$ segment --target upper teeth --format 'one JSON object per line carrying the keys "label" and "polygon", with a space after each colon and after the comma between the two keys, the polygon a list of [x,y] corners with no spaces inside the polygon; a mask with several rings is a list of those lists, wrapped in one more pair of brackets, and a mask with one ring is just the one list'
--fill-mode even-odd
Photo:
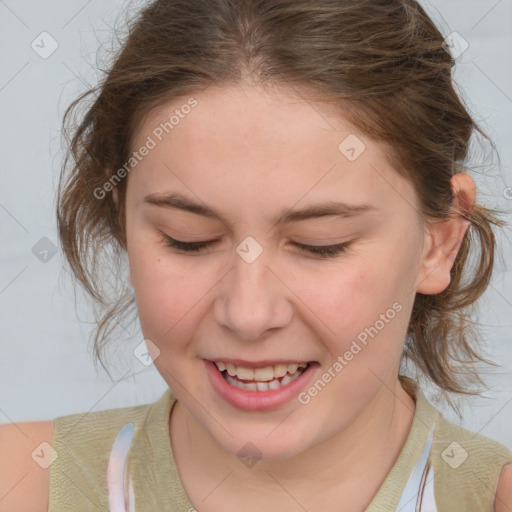
{"label": "upper teeth", "polygon": [[230,363],[218,362],[214,362],[220,371],[227,370],[228,374],[233,377],[236,376],[240,379],[267,382],[277,378],[284,377],[287,373],[292,375],[300,368],[307,368],[307,363],[280,364],[254,369],[240,366],[236,366]]}

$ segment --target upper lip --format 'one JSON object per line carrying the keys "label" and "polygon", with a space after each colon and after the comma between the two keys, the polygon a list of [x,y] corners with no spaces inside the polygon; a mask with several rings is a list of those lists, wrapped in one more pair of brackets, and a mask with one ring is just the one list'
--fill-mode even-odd
{"label": "upper lip", "polygon": [[248,361],[240,359],[236,359],[220,357],[221,358],[211,359],[212,362],[223,362],[227,364],[232,364],[238,366],[249,368],[260,368],[264,367],[277,365],[282,364],[287,365],[292,364],[296,364],[313,363],[313,361],[302,361],[286,359],[281,359],[253,361]]}

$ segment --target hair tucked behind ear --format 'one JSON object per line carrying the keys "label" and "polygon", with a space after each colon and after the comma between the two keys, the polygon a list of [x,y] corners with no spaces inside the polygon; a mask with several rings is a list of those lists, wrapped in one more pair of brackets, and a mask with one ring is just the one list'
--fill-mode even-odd
{"label": "hair tucked behind ear", "polygon": [[[476,302],[486,289],[491,278],[494,262],[495,238],[491,225],[503,226],[502,222],[480,205],[476,205],[468,218],[472,224],[463,240],[460,250],[451,271],[452,281],[445,291],[436,295],[417,294],[409,327],[410,342],[406,344],[404,356],[412,360],[427,377],[443,390],[469,394],[478,393],[467,389],[467,385],[486,384],[480,377],[477,363],[484,362],[495,365],[480,355],[478,347],[478,331],[470,317]],[[472,271],[467,283],[462,282],[471,251],[478,245],[481,249],[478,264]]]}
{"label": "hair tucked behind ear", "polygon": [[[135,304],[129,290],[114,279],[106,290],[105,276],[113,276],[126,248],[124,221],[126,178],[116,184],[120,203],[116,206],[111,193],[96,193],[129,159],[134,131],[148,110],[179,95],[191,94],[213,84],[228,84],[246,81],[260,85],[287,84],[311,99],[328,101],[365,134],[389,147],[389,162],[414,184],[424,218],[432,222],[447,217],[452,201],[450,177],[469,168],[468,149],[472,134],[479,134],[491,142],[466,110],[452,84],[453,59],[443,48],[444,37],[415,0],[160,0],[150,3],[131,23],[128,37],[101,84],[71,104],[64,117],[64,132],[70,134],[69,153],[62,171],[57,202],[58,226],[63,250],[74,274],[103,310],[95,332],[94,347],[98,360],[115,326]],[[492,227],[504,225],[494,211],[477,204],[467,217],[471,224],[452,268],[452,281],[445,291],[437,295],[416,295],[403,358],[414,362],[421,372],[444,391],[473,394],[468,385],[482,383],[476,364],[484,361],[469,313],[488,285],[494,264],[495,240]],[[71,123],[72,112],[90,95],[95,99],[78,126]],[[477,259],[476,268],[469,268],[472,255]]]}

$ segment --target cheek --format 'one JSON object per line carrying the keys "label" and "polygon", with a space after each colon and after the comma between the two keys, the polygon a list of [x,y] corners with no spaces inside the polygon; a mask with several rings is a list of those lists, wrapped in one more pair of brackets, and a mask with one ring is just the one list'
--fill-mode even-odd
{"label": "cheek", "polygon": [[[404,282],[408,280],[396,259],[392,266],[384,255],[375,250],[374,257],[344,264],[335,269],[327,268],[312,279],[303,280],[302,289],[298,294],[315,315],[311,317],[321,334],[332,359],[343,354],[357,343],[353,350],[358,353],[357,360],[364,366],[378,359],[386,366],[400,356],[408,320],[408,311],[415,294],[408,294],[409,288]],[[357,345],[362,348],[359,352]]]}
{"label": "cheek", "polygon": [[129,253],[129,259],[131,279],[135,293],[140,324],[145,337],[150,339],[159,346],[169,339],[183,340],[185,328],[193,317],[195,307],[206,294],[209,288],[207,279],[185,265],[179,263],[177,257],[172,261],[165,247],[157,247],[153,240],[152,246],[141,244],[132,247]]}
{"label": "cheek", "polygon": [[326,266],[321,272],[303,281],[302,296],[312,310],[330,329],[331,333],[344,338],[348,335],[354,333],[374,317],[375,312],[384,306],[388,307],[390,284],[377,267],[360,259],[337,265],[336,268]]}

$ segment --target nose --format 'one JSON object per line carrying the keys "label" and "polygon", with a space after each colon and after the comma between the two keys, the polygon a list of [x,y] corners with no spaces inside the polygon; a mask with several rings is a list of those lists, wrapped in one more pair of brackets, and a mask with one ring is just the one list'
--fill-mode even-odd
{"label": "nose", "polygon": [[233,267],[219,284],[218,293],[214,306],[214,315],[218,324],[230,330],[239,339],[251,341],[263,338],[268,331],[284,327],[290,323],[293,315],[293,306],[290,300],[291,293],[286,285],[286,280],[279,273],[278,266],[272,262],[268,251],[264,251],[251,262],[251,258],[245,258],[243,252],[235,255]]}

